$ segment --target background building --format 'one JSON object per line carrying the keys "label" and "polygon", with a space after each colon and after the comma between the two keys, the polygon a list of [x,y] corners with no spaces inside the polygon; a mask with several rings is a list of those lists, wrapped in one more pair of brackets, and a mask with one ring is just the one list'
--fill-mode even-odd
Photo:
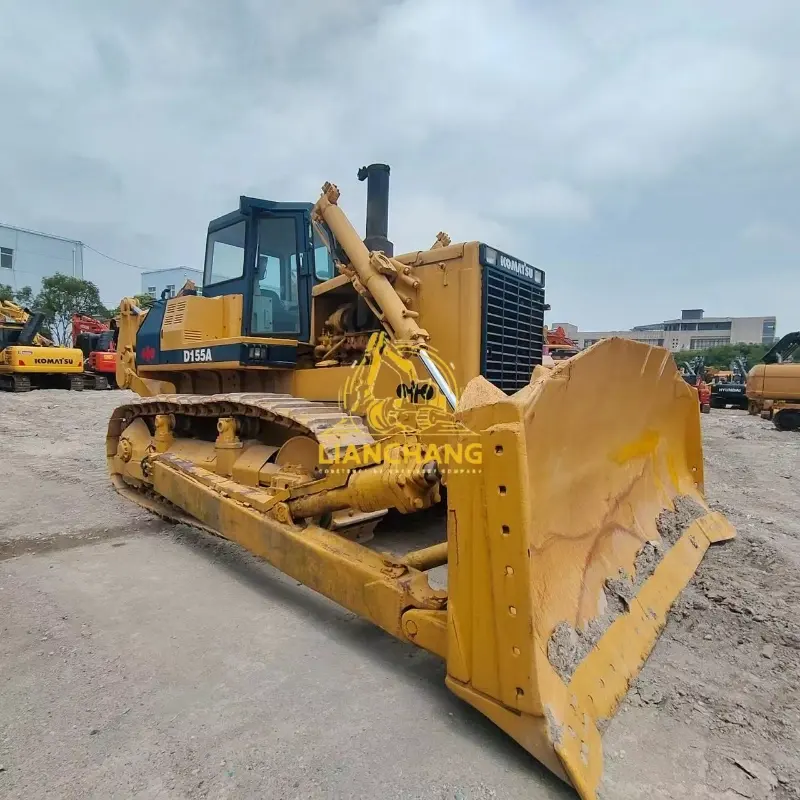
{"label": "background building", "polygon": [[170,296],[174,296],[190,278],[198,288],[202,287],[203,271],[186,267],[177,267],[165,269],[142,272],[141,277],[141,294],[147,294],[158,300],[164,290],[168,290]]}
{"label": "background building", "polygon": [[42,279],[57,273],[79,278],[83,278],[83,243],[43,233],[0,224],[0,284],[9,285],[16,291],[29,286],[35,296],[40,291]]}
{"label": "background building", "polygon": [[630,330],[606,331],[581,331],[574,325],[567,323],[554,323],[551,327],[562,326],[569,337],[576,341],[581,349],[603,339],[617,336],[644,342],[651,345],[662,346],[672,351],[697,350],[723,345],[740,343],[755,344],[772,344],[776,338],[776,316],[754,317],[705,317],[703,308],[682,310],[681,318],[646,325],[636,326]]}

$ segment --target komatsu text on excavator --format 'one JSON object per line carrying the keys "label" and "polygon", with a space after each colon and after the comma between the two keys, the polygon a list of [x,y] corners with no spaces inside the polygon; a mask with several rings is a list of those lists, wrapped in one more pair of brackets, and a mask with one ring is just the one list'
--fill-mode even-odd
{"label": "komatsu text on excavator", "polygon": [[[453,243],[441,232],[430,248],[395,256],[387,236],[389,167],[377,163],[359,171],[368,182],[366,239],[362,240],[338,205],[339,189],[326,182],[316,203],[282,203],[242,197],[238,209],[209,224],[203,285],[141,311],[130,298],[120,304],[118,383],[142,396],[114,411],[108,427],[107,462],[117,491],[168,519],[185,521],[233,541],[405,642],[424,648],[446,661],[446,686],[508,733],[584,798],[595,798],[603,767],[600,731],[645,661],[675,600],[711,544],[734,537],[732,526],[705,503],[699,410],[695,393],[682,379],[668,351],[621,339],[605,340],[548,370],[541,366],[545,275],[540,269],[483,242]],[[399,554],[380,551],[381,525],[397,525],[397,512],[426,514],[442,523],[437,541]]]}

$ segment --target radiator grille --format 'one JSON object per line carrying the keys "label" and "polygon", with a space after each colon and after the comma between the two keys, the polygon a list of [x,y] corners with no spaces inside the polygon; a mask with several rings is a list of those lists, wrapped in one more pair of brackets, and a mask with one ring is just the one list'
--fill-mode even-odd
{"label": "radiator grille", "polygon": [[508,394],[517,391],[529,383],[533,369],[542,362],[544,300],[543,288],[503,270],[485,267],[483,271],[483,344],[482,373],[488,380]]}

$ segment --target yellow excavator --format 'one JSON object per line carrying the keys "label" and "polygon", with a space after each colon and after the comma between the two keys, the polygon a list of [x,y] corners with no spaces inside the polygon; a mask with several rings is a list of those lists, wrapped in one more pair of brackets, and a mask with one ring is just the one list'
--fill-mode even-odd
{"label": "yellow excavator", "polygon": [[[288,203],[241,197],[238,209],[209,223],[201,297],[192,289],[142,312],[130,298],[120,303],[118,383],[142,396],[115,409],[109,424],[106,453],[112,480],[118,492],[167,519],[187,522],[238,544],[399,639],[431,651],[446,662],[446,686],[501,727],[554,773],[573,785],[584,800],[595,799],[603,768],[601,732],[648,656],[672,606],[711,543],[731,539],[735,530],[704,499],[700,422],[696,395],[681,377],[668,351],[625,339],[607,339],[548,370],[542,366],[545,275],[540,269],[483,242],[453,243],[441,232],[430,248],[395,256],[388,234],[388,165],[374,164],[358,172],[368,182],[366,237],[363,241],[338,205],[339,189],[326,182],[316,203]],[[398,513],[428,515],[438,538],[398,552],[380,551],[381,525],[397,525]]]}
{"label": "yellow excavator", "polygon": [[787,334],[778,341],[747,374],[746,387],[746,396],[748,400],[748,410],[751,415],[759,414],[763,419],[771,419],[778,430],[800,430],[800,331],[794,331]]}
{"label": "yellow excavator", "polygon": [[25,392],[35,388],[62,388],[78,391],[83,390],[83,355],[80,349],[57,346],[40,333],[44,322],[44,315],[38,312],[32,312],[11,301],[0,301],[0,389],[15,392]]}

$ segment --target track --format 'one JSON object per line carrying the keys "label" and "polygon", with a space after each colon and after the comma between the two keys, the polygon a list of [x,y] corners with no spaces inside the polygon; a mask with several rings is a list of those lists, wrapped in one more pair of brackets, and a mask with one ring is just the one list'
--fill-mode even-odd
{"label": "track", "polygon": [[123,429],[136,418],[151,418],[159,414],[173,414],[177,417],[187,417],[192,420],[235,416],[260,420],[286,428],[293,434],[314,437],[325,449],[326,455],[332,455],[338,447],[370,445],[375,442],[362,418],[346,414],[335,405],[299,399],[287,394],[233,393],[212,395],[160,395],[120,406],[114,412],[109,422],[107,441],[109,455],[116,452],[116,443]]}
{"label": "track", "polygon": [[[212,395],[160,395],[120,406],[114,411],[109,422],[106,443],[106,453],[110,457],[116,453],[120,434],[136,419],[152,420],[157,415],[174,414],[180,436],[190,438],[208,438],[209,432],[216,429],[207,422],[224,417],[233,417],[251,421],[249,437],[261,439],[265,444],[280,444],[291,436],[307,436],[315,439],[329,458],[341,447],[370,445],[374,441],[362,418],[346,414],[334,404],[307,401],[287,394],[236,393]],[[167,520],[192,524],[218,535],[157,494],[143,487],[128,484],[121,475],[112,475],[112,481],[117,491],[132,501]],[[267,423],[265,432],[258,422]]]}
{"label": "track", "polygon": [[31,381],[28,375],[17,373],[2,374],[0,377],[0,390],[12,392],[27,392],[31,390]]}

